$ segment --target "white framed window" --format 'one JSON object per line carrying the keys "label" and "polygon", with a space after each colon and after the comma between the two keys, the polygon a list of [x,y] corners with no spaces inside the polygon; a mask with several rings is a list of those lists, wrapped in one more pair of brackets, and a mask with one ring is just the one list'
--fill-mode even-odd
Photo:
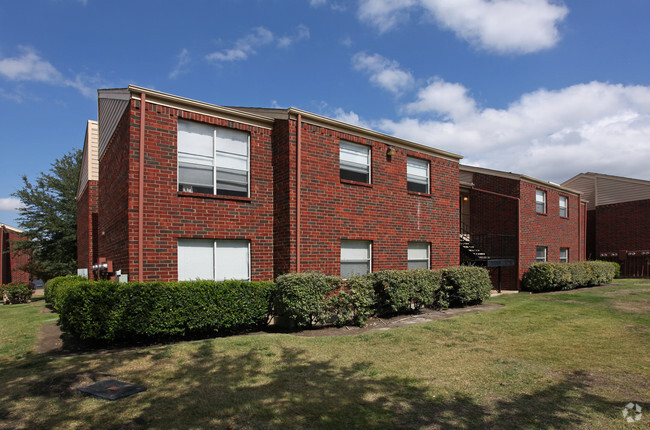
{"label": "white framed window", "polygon": [[546,212],[546,191],[540,190],[536,190],[536,212],[539,213],[545,214]]}
{"label": "white framed window", "polygon": [[370,166],[371,154],[371,150],[368,146],[344,141],[340,141],[340,178],[343,179],[366,183],[371,183],[371,170]]}
{"label": "white framed window", "polygon": [[427,161],[411,157],[407,157],[407,187],[408,191],[424,193],[429,193],[429,162]]}
{"label": "white framed window", "polygon": [[560,217],[568,217],[568,198],[565,196],[559,196],[559,213]]}
{"label": "white framed window", "polygon": [[425,242],[408,242],[408,264],[407,269],[429,269],[430,256],[430,244]]}
{"label": "white framed window", "polygon": [[225,280],[250,280],[250,240],[214,240],[192,239],[178,239],[178,281],[184,280],[207,279],[220,281]]}
{"label": "white framed window", "polygon": [[547,247],[542,246],[538,246],[537,248],[536,246],[536,263],[542,262],[546,262],[547,260]]}
{"label": "white framed window", "polygon": [[369,273],[372,271],[371,259],[372,253],[372,245],[370,241],[360,240],[341,240],[341,277],[346,278],[353,275],[361,275]]}
{"label": "white framed window", "polygon": [[250,137],[248,133],[244,131],[184,120],[178,120],[178,191],[242,197],[249,197],[250,159],[249,155]]}
{"label": "white framed window", "polygon": [[559,261],[562,263],[568,263],[569,261],[569,248],[560,248],[560,257]]}

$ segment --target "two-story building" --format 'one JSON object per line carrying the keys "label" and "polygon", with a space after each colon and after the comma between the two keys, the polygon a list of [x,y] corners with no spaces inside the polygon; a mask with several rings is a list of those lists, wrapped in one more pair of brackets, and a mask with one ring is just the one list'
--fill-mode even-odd
{"label": "two-story building", "polygon": [[410,267],[441,268],[459,263],[459,155],[439,150],[297,109],[261,109],[218,106],[134,86],[122,89],[98,90],[97,186],[96,231],[92,228],[93,212],[91,203],[84,203],[84,189],[90,190],[92,151],[84,149],[79,197],[80,205],[90,208],[80,218],[81,248],[88,259],[80,259],[80,267],[93,272],[93,266],[134,280],[231,279],[269,280],[287,272],[317,271],[344,276],[384,269],[405,269]]}

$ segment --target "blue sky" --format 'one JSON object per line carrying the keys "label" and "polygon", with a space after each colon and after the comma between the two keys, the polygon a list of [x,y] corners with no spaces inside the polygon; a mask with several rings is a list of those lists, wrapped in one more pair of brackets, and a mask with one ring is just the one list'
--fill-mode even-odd
{"label": "blue sky", "polygon": [[10,195],[20,187],[23,173],[32,180],[62,154],[83,145],[86,120],[97,118],[96,90],[133,84],[215,104],[231,106],[296,107],[464,155],[467,164],[527,174],[548,181],[561,182],[580,172],[591,171],[650,180],[650,26],[650,3],[646,0],[619,0],[563,1],[545,0],[235,0],[176,2],[166,1],[33,0],[0,2],[0,222],[16,225],[16,201]]}

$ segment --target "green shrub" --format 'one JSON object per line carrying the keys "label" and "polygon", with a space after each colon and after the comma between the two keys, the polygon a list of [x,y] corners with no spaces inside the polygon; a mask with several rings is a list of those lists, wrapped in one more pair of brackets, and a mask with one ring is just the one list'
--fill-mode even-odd
{"label": "green shrub", "polygon": [[47,281],[44,286],[44,296],[46,303],[50,304],[56,309],[57,292],[60,287],[64,287],[81,282],[87,281],[88,279],[79,276],[73,275],[68,276],[62,276],[53,278]]}
{"label": "green shrub", "polygon": [[533,264],[525,274],[522,281],[524,289],[533,292],[540,292],[558,290],[563,289],[563,290],[600,285],[610,283],[613,279],[615,275],[616,269],[613,263],[600,261],[583,261],[571,263],[541,263]]}
{"label": "green shrub", "polygon": [[223,282],[205,281],[130,283],[118,283],[107,281],[84,281],[66,287],[58,299],[58,308],[62,328],[78,338],[110,341],[122,339],[144,338],[149,339],[222,333],[266,324],[271,307],[271,296],[274,284],[270,282],[227,281]]}
{"label": "green shrub", "polygon": [[364,326],[375,311],[375,296],[372,284],[368,278],[362,276],[360,277],[351,277],[342,282],[340,289],[329,297],[327,304],[328,308],[326,314],[326,318],[331,320],[335,325],[340,326],[351,324],[360,326]]}
{"label": "green shrub", "polygon": [[555,290],[559,288],[555,284],[555,276],[554,263],[543,262],[545,263],[538,263],[531,265],[527,272],[524,275],[522,279],[522,285],[523,289],[533,292],[539,292]]}
{"label": "green shrub", "polygon": [[615,262],[608,262],[614,266],[615,272],[614,278],[618,279],[619,278],[621,277],[621,267],[619,263]]}
{"label": "green shrub", "polygon": [[338,292],[342,287],[340,278],[326,275],[316,272],[306,272],[304,273],[294,273],[282,275],[276,279],[276,285],[273,302],[276,313],[293,321],[300,327],[309,326],[316,322],[322,322],[328,319],[330,303],[328,303],[331,296]]}
{"label": "green shrub", "polygon": [[448,268],[442,270],[442,289],[447,297],[449,306],[463,306],[479,304],[486,300],[490,297],[490,293],[492,286],[488,270],[484,268],[475,266],[459,266]]}
{"label": "green shrub", "polygon": [[11,304],[28,303],[30,300],[33,292],[31,286],[26,283],[10,283],[0,287],[0,296],[2,296],[3,302],[6,304]]}
{"label": "green shrub", "polygon": [[374,272],[366,275],[373,285],[378,314],[385,314],[409,312],[424,306],[434,306],[436,295],[440,289],[440,274],[434,271],[419,269],[402,271],[398,270],[389,270]]}

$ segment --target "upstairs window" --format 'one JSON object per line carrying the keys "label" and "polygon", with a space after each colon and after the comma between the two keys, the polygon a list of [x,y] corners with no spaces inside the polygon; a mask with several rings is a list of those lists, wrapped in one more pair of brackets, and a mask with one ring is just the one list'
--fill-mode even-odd
{"label": "upstairs window", "polygon": [[558,260],[562,263],[568,263],[569,261],[569,248],[560,248],[560,260]]}
{"label": "upstairs window", "polygon": [[564,196],[559,196],[559,213],[560,217],[568,217],[568,198]]}
{"label": "upstairs window", "polygon": [[370,183],[370,168],[371,152],[368,146],[342,141],[340,143],[340,179],[366,183]]}
{"label": "upstairs window", "polygon": [[542,190],[536,190],[536,212],[538,213],[545,214],[546,212],[546,192]]}
{"label": "upstairs window", "polygon": [[411,157],[407,157],[407,187],[408,191],[423,193],[429,193],[429,162],[427,161]]}
{"label": "upstairs window", "polygon": [[429,269],[429,243],[423,242],[408,242],[408,269]]}
{"label": "upstairs window", "polygon": [[545,262],[547,261],[547,248],[543,246],[538,246],[536,249],[536,263]]}
{"label": "upstairs window", "polygon": [[250,280],[250,242],[246,240],[214,240],[192,239],[178,239],[178,281],[202,279],[221,281],[226,280]]}
{"label": "upstairs window", "polygon": [[371,241],[355,240],[341,240],[341,277],[346,278],[355,275],[361,275],[369,273],[372,271],[371,265]]}
{"label": "upstairs window", "polygon": [[194,122],[178,120],[178,190],[184,192],[202,193],[228,196],[249,197],[249,134],[243,131]]}

